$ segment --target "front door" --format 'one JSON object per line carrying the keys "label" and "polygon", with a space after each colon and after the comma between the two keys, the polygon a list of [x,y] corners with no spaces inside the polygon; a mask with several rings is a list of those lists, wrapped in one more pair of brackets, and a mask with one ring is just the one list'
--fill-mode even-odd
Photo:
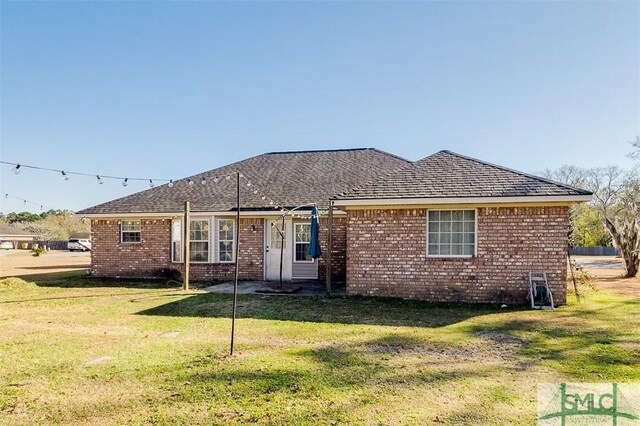
{"label": "front door", "polygon": [[292,279],[292,252],[291,248],[292,222],[291,218],[285,218],[283,227],[282,217],[272,226],[274,219],[265,219],[265,280],[279,280],[280,272],[281,254],[282,256],[282,279],[288,281]]}

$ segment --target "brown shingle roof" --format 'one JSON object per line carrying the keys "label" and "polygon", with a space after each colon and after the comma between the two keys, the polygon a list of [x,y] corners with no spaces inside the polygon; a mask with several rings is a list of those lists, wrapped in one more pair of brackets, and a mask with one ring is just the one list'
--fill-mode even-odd
{"label": "brown shingle roof", "polygon": [[584,190],[468,157],[449,151],[443,150],[394,172],[381,177],[374,181],[358,187],[336,197],[341,200],[372,199],[478,197],[558,196],[577,195],[591,195],[589,191]]}
{"label": "brown shingle roof", "polygon": [[29,232],[9,225],[1,224],[0,225],[0,236],[25,236],[32,237],[35,235]]}
{"label": "brown shingle roof", "polygon": [[[196,183],[192,187],[187,184],[189,178],[176,181],[172,188],[164,185],[82,210],[76,214],[149,213],[176,213],[182,211],[184,201],[190,201],[192,211],[212,212],[234,210],[236,205],[236,187],[235,178],[214,183],[213,178],[241,172],[258,188],[281,206],[290,207],[315,202],[322,206],[326,206],[330,197],[372,180],[381,175],[406,166],[409,161],[388,153],[373,148],[267,153],[190,177]],[[271,210],[268,200],[264,201],[250,189],[241,190],[241,209]],[[208,180],[206,186],[199,183],[203,176]]]}

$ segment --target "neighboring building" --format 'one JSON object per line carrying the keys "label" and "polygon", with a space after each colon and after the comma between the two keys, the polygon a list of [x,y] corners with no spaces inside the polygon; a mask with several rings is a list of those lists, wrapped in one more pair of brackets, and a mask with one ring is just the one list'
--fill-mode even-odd
{"label": "neighboring building", "polygon": [[[281,213],[268,199],[287,209],[314,202],[321,208],[320,239],[324,254],[315,262],[305,255],[308,238],[308,221],[287,217],[284,225],[285,243],[283,269],[284,279],[325,278],[328,199],[335,200],[332,253],[332,270],[335,279],[346,278],[347,293],[414,298],[438,301],[493,302],[523,302],[528,288],[527,272],[541,269],[548,273],[557,304],[566,302],[566,258],[569,205],[590,200],[589,192],[443,150],[416,163],[373,149],[268,153],[178,181],[84,210],[78,213],[92,219],[92,274],[99,276],[124,277],[148,277],[170,268],[182,269],[181,221],[184,200],[191,202],[191,271],[194,279],[232,278],[235,229],[240,231],[239,271],[242,279],[277,279],[280,260],[278,225],[270,226]],[[264,199],[247,187],[241,193],[240,225],[235,224],[236,186],[234,179],[213,182],[215,178],[231,174],[239,171],[269,198]]]}
{"label": "neighboring building", "polygon": [[31,242],[36,238],[33,234],[18,228],[8,225],[0,224],[0,248],[16,248],[17,243],[22,242]]}

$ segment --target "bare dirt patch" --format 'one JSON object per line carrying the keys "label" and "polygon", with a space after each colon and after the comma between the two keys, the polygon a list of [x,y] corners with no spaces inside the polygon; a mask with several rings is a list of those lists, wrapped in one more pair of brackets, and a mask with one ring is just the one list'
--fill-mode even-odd
{"label": "bare dirt patch", "polygon": [[4,277],[23,276],[34,276],[62,272],[83,270],[89,268],[90,264],[90,253],[59,251],[51,251],[34,257],[32,252],[27,250],[10,250],[6,251],[0,251],[0,278]]}
{"label": "bare dirt patch", "polygon": [[[582,266],[593,277],[599,290],[611,290],[621,294],[640,297],[640,277],[628,278],[624,278],[625,270],[624,262],[621,258],[612,256],[572,256],[578,265]],[[568,277],[571,277],[569,273]],[[570,281],[569,285],[572,285]]]}

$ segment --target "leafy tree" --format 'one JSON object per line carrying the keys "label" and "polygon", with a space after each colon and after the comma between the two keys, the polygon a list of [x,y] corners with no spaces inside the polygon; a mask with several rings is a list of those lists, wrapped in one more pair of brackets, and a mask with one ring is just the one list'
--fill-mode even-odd
{"label": "leafy tree", "polygon": [[639,225],[640,205],[640,180],[636,172],[627,172],[616,166],[592,169],[589,174],[588,181],[588,186],[594,194],[592,204],[600,213],[606,227],[611,235],[614,245],[619,249],[625,262],[626,272],[626,277],[635,277],[638,272],[640,261],[640,229]]}
{"label": "leafy tree", "polygon": [[18,213],[12,212],[6,215],[6,219],[8,223],[12,224],[17,222],[22,223],[34,222],[43,218],[41,217],[43,216],[29,212],[22,212]]}
{"label": "leafy tree", "polygon": [[611,237],[605,226],[598,210],[589,204],[580,204],[571,207],[571,240],[572,246],[581,247],[587,247],[610,246],[612,242]]}
{"label": "leafy tree", "polygon": [[[573,166],[564,166],[556,171],[544,171],[545,176],[564,183],[587,188],[594,193],[591,204],[585,207],[575,205],[571,210],[571,238],[574,244],[603,242],[601,226],[607,230],[615,247],[620,250],[625,263],[627,277],[634,277],[638,273],[640,261],[640,179],[635,172],[627,172],[616,166],[610,166],[601,168],[583,169]],[[600,218],[601,225],[597,225],[593,219],[593,211],[597,212]]]}

